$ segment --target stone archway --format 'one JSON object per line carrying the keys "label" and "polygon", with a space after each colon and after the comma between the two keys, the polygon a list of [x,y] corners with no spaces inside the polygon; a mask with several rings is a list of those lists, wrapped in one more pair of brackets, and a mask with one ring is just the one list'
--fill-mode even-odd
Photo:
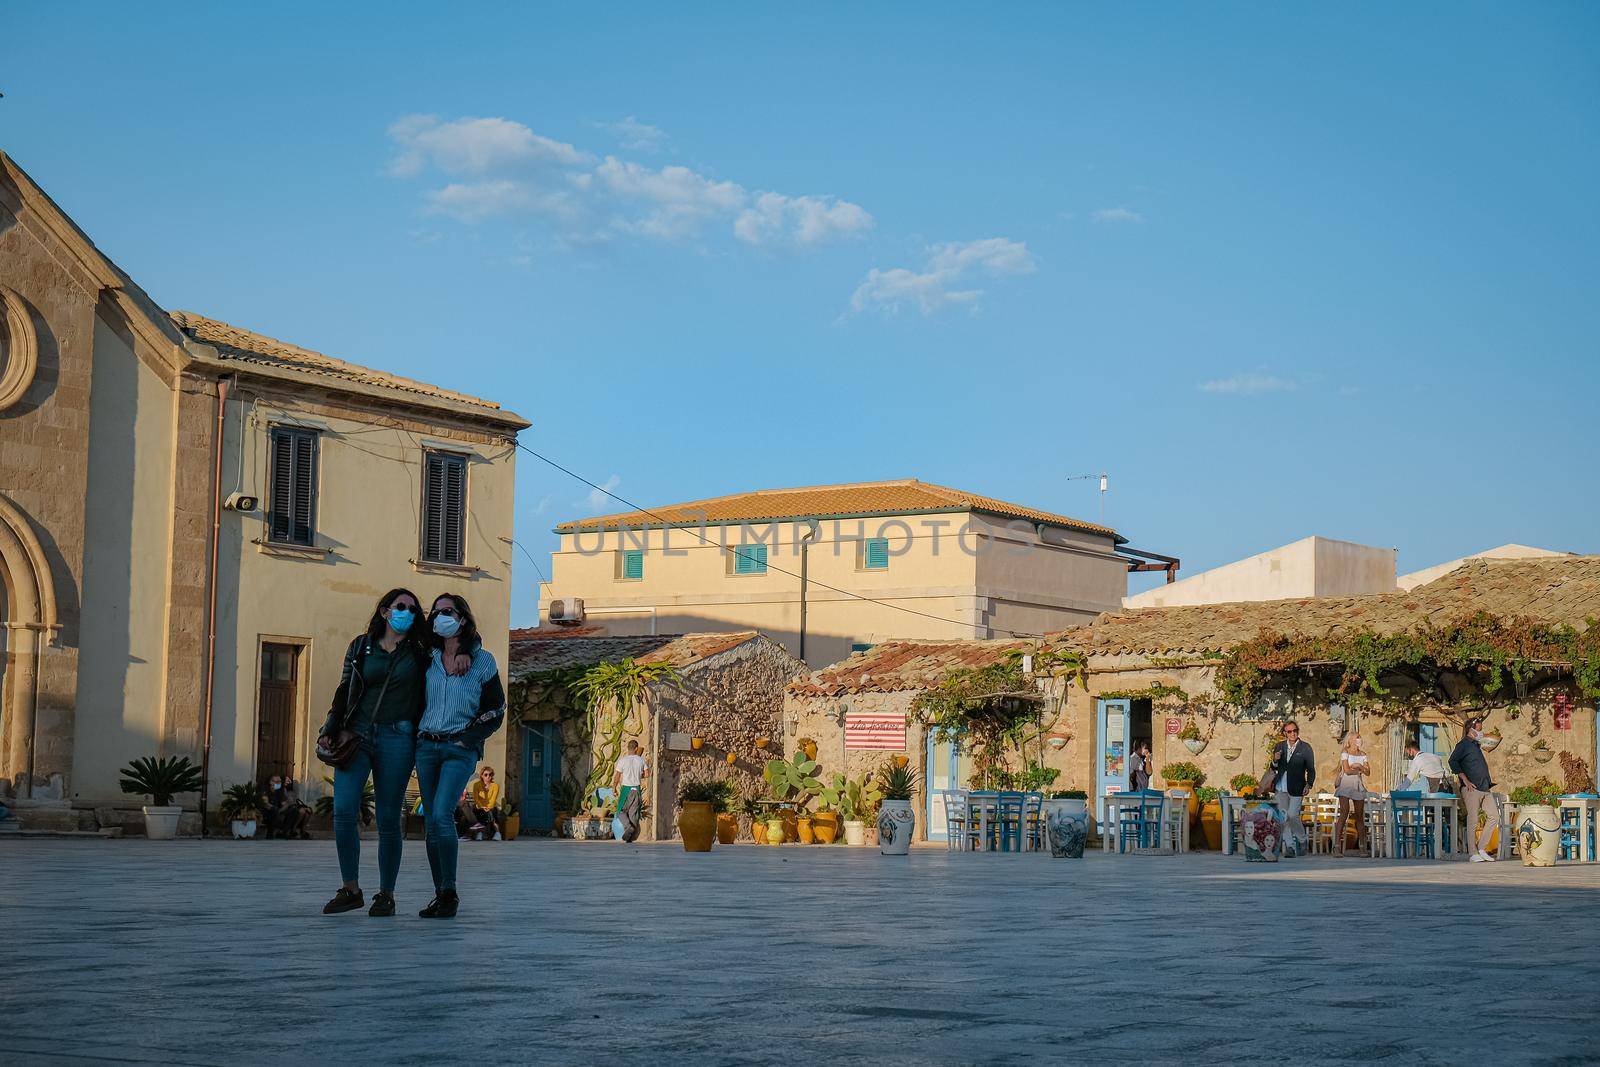
{"label": "stone archway", "polygon": [[40,660],[43,649],[58,626],[55,596],[47,557],[22,510],[0,495],[0,581],[4,588],[7,669],[4,673],[0,702],[0,777],[15,784],[17,795],[31,795]]}

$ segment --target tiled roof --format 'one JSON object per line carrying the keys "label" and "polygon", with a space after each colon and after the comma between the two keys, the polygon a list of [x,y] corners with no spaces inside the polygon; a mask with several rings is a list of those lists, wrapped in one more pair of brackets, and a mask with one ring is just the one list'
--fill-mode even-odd
{"label": "tiled roof", "polygon": [[509,677],[512,682],[550,671],[591,666],[631,658],[641,663],[666,663],[683,669],[760,637],[755,631],[677,635],[604,636],[574,635],[547,630],[513,631],[509,649]]}
{"label": "tiled roof", "polygon": [[636,528],[660,523],[689,525],[746,521],[765,521],[839,515],[899,515],[908,513],[970,510],[1116,537],[1115,531],[1101,525],[913,479],[755,491],[653,508],[646,511],[619,513],[562,523],[555,528],[560,532],[613,528],[622,525]]}
{"label": "tiled roof", "polygon": [[270,366],[284,367],[360,384],[397,390],[498,411],[501,407],[494,402],[370,368],[287,343],[207,317],[184,311],[170,312],[173,323],[194,339],[216,347],[223,358]]}
{"label": "tiled roof", "polygon": [[926,641],[901,640],[886,642],[790,683],[787,691],[802,696],[833,696],[864,691],[891,692],[929,689],[943,681],[952,671],[963,668],[979,668],[1001,661],[1010,651],[1031,648],[1031,642],[1012,640],[974,640]]}
{"label": "tiled roof", "polygon": [[1424,623],[1447,624],[1481,610],[1495,615],[1584,628],[1589,618],[1600,618],[1600,557],[1567,557],[1513,560],[1475,559],[1433,582],[1410,591],[1337,598],[1314,598],[1129,610],[1104,614],[1092,623],[1057,635],[1059,642],[1094,653],[1160,653],[1225,651],[1256,636],[1262,630],[1319,637],[1346,629],[1369,628],[1381,633],[1401,632]]}

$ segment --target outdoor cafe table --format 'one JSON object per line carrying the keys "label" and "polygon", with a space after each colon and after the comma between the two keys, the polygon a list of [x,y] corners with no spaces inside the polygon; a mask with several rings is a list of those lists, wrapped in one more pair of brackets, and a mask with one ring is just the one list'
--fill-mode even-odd
{"label": "outdoor cafe table", "polygon": [[[1446,833],[1454,840],[1456,796],[1448,794],[1425,794],[1422,799],[1423,807],[1431,813],[1435,839],[1435,857],[1442,858],[1445,854]],[[1231,855],[1234,851],[1235,828],[1242,814],[1242,806],[1258,798],[1229,795],[1219,798],[1222,809],[1222,852]],[[1380,824],[1389,857],[1395,855],[1394,825],[1387,794],[1377,794],[1367,797],[1369,817]]]}
{"label": "outdoor cafe table", "polygon": [[[1100,796],[1099,818],[1103,850],[1110,850],[1115,846],[1121,807],[1137,807],[1140,801],[1138,794],[1113,793]],[[1178,830],[1179,852],[1190,851],[1190,830],[1186,798],[1167,795],[1163,818],[1175,822]]]}
{"label": "outdoor cafe table", "polygon": [[1570,796],[1557,797],[1555,806],[1563,812],[1574,809],[1578,812],[1579,848],[1580,862],[1592,863],[1596,862],[1596,853],[1592,844],[1591,829],[1600,818],[1600,797]]}

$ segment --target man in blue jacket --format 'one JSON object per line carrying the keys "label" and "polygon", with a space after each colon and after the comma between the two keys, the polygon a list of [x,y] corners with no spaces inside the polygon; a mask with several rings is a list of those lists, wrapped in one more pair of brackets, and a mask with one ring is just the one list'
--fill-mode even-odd
{"label": "man in blue jacket", "polygon": [[[1492,861],[1496,858],[1487,852],[1488,841],[1496,831],[1500,822],[1498,806],[1492,791],[1493,784],[1480,742],[1483,735],[1481,718],[1474,718],[1467,721],[1464,736],[1451,753],[1448,763],[1450,770],[1460,776],[1462,793],[1466,811],[1468,841],[1477,846],[1469,858],[1473,862]],[[1478,820],[1480,810],[1487,816],[1480,829]],[[1476,842],[1471,841],[1476,830]]]}

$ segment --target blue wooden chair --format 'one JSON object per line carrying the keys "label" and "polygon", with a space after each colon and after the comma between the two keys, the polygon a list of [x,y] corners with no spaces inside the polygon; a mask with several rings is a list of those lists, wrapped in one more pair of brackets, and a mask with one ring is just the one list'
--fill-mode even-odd
{"label": "blue wooden chair", "polygon": [[1163,791],[1149,789],[1130,794],[1139,798],[1138,804],[1119,806],[1119,852],[1125,852],[1130,842],[1137,848],[1158,848],[1161,843],[1167,797]]}
{"label": "blue wooden chair", "polygon": [[998,795],[996,827],[1000,850],[1005,851],[1022,851],[1024,839],[1024,822],[1025,796],[1022,792],[1003,791]]}
{"label": "blue wooden chair", "polygon": [[1577,807],[1560,807],[1559,847],[1558,854],[1560,860],[1576,860],[1582,858],[1581,823],[1581,812]]}
{"label": "blue wooden chair", "polygon": [[1428,821],[1421,791],[1395,791],[1390,794],[1390,810],[1397,858],[1419,858],[1425,854],[1427,858],[1434,858],[1434,835]]}
{"label": "blue wooden chair", "polygon": [[967,850],[970,846],[967,824],[967,792],[960,790],[940,791],[944,801],[947,830],[947,850]]}
{"label": "blue wooden chair", "polygon": [[990,810],[991,816],[986,825],[978,810],[973,810],[967,827],[968,845],[970,849],[982,848],[988,850],[997,847],[999,821],[997,817],[996,805],[999,795],[997,791],[979,790],[971,790],[967,794],[969,808],[976,809],[986,807]]}
{"label": "blue wooden chair", "polygon": [[1041,850],[1048,847],[1047,829],[1042,814],[1043,792],[1029,792],[1024,794],[1024,809],[1025,843],[1027,848],[1033,850]]}

